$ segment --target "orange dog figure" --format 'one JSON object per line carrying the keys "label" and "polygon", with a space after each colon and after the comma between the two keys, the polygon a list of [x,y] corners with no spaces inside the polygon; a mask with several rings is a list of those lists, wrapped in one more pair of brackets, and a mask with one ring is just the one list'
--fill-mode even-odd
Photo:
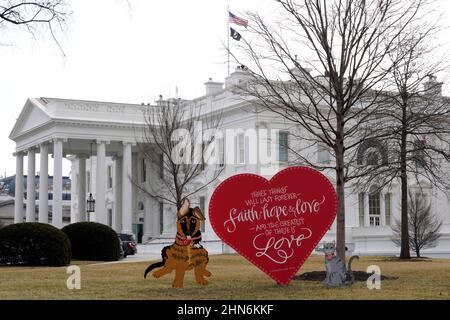
{"label": "orange dog figure", "polygon": [[190,201],[186,198],[182,201],[182,205],[178,212],[177,229],[177,233],[174,244],[167,246],[162,249],[162,261],[152,264],[145,270],[144,279],[149,272],[156,268],[161,268],[153,272],[153,276],[157,278],[161,277],[175,270],[175,278],[172,284],[173,287],[179,288],[183,287],[185,272],[194,268],[195,277],[198,284],[207,285],[208,281],[204,278],[212,275],[206,268],[209,259],[207,250],[202,247],[199,243],[201,240],[201,224],[205,219],[203,214],[199,208],[190,208]]}

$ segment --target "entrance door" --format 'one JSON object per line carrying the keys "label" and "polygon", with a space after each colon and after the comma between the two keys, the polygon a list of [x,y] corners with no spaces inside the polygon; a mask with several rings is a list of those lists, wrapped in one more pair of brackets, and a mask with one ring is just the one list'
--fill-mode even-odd
{"label": "entrance door", "polygon": [[133,224],[133,233],[137,242],[138,243],[142,243],[143,231],[143,224]]}

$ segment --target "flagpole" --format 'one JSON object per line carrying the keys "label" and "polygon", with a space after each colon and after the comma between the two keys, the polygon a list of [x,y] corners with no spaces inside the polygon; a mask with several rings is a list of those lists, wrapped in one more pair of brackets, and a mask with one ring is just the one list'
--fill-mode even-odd
{"label": "flagpole", "polygon": [[229,6],[228,4],[227,11],[227,47],[228,59],[227,63],[228,71],[228,78],[230,74],[230,36],[229,31],[230,33],[229,20]]}

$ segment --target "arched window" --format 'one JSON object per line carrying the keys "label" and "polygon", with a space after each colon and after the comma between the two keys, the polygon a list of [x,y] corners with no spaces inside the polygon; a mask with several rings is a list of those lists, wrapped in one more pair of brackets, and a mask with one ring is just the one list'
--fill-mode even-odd
{"label": "arched window", "polygon": [[138,205],[138,210],[140,211],[144,211],[144,206],[143,202],[139,202]]}
{"label": "arched window", "polygon": [[379,141],[375,139],[368,139],[361,143],[358,148],[357,155],[357,164],[360,165],[372,165],[370,166],[385,164],[388,160],[386,147]]}
{"label": "arched window", "polygon": [[380,155],[378,149],[374,148],[368,148],[370,149],[366,150],[366,164],[368,165],[375,166],[380,164]]}

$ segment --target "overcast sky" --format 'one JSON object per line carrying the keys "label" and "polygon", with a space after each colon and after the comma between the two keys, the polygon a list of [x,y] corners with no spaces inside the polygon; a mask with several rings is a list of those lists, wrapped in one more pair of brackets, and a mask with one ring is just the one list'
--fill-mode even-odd
{"label": "overcast sky", "polygon": [[[266,10],[270,5],[270,0],[151,0],[130,0],[131,10],[125,0],[69,0],[74,15],[69,19],[66,32],[57,34],[67,57],[63,56],[49,35],[43,31],[32,37],[26,31],[18,31],[12,27],[0,27],[0,151],[0,174],[15,175],[14,144],[8,137],[18,115],[28,97],[52,97],[119,102],[141,103],[154,102],[160,93],[166,97],[175,95],[177,86],[179,97],[188,99],[200,96],[204,93],[203,83],[210,78],[222,82],[227,74],[226,53],[222,45],[227,40],[227,5],[236,14],[249,10]],[[447,22],[450,17],[450,1],[442,1],[442,9]],[[69,174],[69,166],[65,163],[64,174]],[[40,168],[37,160],[36,168]]]}
{"label": "overcast sky", "polygon": [[[181,98],[193,98],[203,95],[205,82],[210,78],[222,82],[227,74],[226,53],[222,45],[227,37],[227,5],[234,14],[263,6],[269,1],[207,0],[166,0],[162,1],[130,0],[131,11],[126,0],[70,0],[73,15],[64,33],[59,32],[58,37],[66,54],[65,59],[45,29],[36,34],[34,40],[27,31],[20,32],[12,27],[0,29],[0,85],[1,102],[0,111],[0,175],[15,175],[14,143],[7,137],[28,97],[52,97],[119,102],[141,103],[154,102],[161,93],[166,97],[175,95],[177,87]],[[63,174],[69,174],[69,166],[65,162]],[[37,169],[39,161],[37,156]]]}

